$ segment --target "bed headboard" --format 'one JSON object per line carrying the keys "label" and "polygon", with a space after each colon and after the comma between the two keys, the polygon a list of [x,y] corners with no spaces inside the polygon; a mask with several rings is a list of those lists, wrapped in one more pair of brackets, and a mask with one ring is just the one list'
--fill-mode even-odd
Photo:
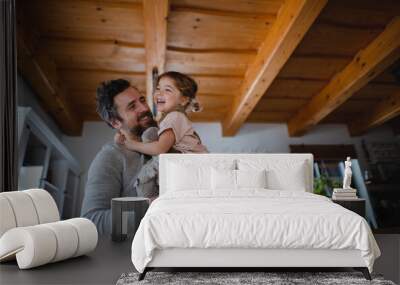
{"label": "bed headboard", "polygon": [[306,175],[305,179],[306,189],[307,192],[313,192],[313,154],[262,154],[258,153],[246,154],[241,153],[239,154],[217,154],[211,153],[209,154],[161,154],[159,161],[159,175],[160,195],[166,192],[168,183],[168,176],[167,171],[169,163],[187,163],[195,165],[211,165],[226,163],[237,165],[238,161],[245,161],[249,162],[256,161],[265,161],[266,163],[277,164],[282,163],[290,165],[300,163],[306,168],[305,171]]}

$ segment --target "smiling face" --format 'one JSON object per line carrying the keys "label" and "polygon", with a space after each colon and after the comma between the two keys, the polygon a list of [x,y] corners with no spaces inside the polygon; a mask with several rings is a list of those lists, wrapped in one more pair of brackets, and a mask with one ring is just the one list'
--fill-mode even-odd
{"label": "smiling face", "polygon": [[188,98],[181,95],[181,93],[175,85],[174,80],[168,77],[162,77],[159,81],[156,90],[154,94],[154,98],[158,113],[159,112],[165,113],[173,111],[180,105],[184,106],[188,103]]}
{"label": "smiling face", "polygon": [[114,97],[114,104],[116,107],[119,116],[122,120],[115,120],[112,122],[112,126],[117,129],[121,130],[124,132],[137,137],[141,135],[145,129],[156,124],[153,119],[152,114],[147,104],[145,96],[139,93],[139,91],[132,87],[130,87],[125,90]]}

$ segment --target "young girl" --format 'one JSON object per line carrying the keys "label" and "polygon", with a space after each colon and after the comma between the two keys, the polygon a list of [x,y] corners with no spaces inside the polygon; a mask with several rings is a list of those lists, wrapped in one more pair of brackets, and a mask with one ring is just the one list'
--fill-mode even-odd
{"label": "young girl", "polygon": [[196,112],[200,111],[200,107],[196,99],[197,85],[195,81],[188,76],[178,72],[166,72],[159,76],[156,89],[154,95],[154,99],[158,113],[161,115],[159,122],[158,140],[151,142],[142,142],[131,140],[121,135],[117,135],[116,141],[131,150],[150,155],[157,155],[167,152],[172,149],[182,153],[208,153],[207,149],[201,142],[200,138],[194,130],[191,123],[186,114],[191,111]]}

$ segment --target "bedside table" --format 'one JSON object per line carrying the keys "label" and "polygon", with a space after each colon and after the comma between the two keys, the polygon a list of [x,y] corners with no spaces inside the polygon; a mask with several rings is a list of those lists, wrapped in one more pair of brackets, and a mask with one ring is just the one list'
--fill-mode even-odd
{"label": "bedside table", "polygon": [[343,207],[356,213],[364,218],[365,218],[365,199],[359,198],[351,200],[350,200],[330,199],[335,203],[340,205]]}
{"label": "bedside table", "polygon": [[138,227],[148,208],[150,200],[148,198],[140,197],[120,197],[111,199],[112,223],[112,241],[123,241],[129,238],[134,236]]}

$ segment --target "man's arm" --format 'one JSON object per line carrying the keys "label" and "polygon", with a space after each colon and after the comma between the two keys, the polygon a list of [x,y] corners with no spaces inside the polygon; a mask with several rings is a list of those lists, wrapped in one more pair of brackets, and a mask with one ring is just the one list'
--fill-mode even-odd
{"label": "man's arm", "polygon": [[95,223],[100,234],[111,233],[111,199],[121,195],[122,187],[122,177],[123,167],[122,160],[119,153],[111,148],[113,147],[106,147],[100,151],[92,162],[88,172],[88,178],[85,190],[81,212],[81,216],[90,219]]}

